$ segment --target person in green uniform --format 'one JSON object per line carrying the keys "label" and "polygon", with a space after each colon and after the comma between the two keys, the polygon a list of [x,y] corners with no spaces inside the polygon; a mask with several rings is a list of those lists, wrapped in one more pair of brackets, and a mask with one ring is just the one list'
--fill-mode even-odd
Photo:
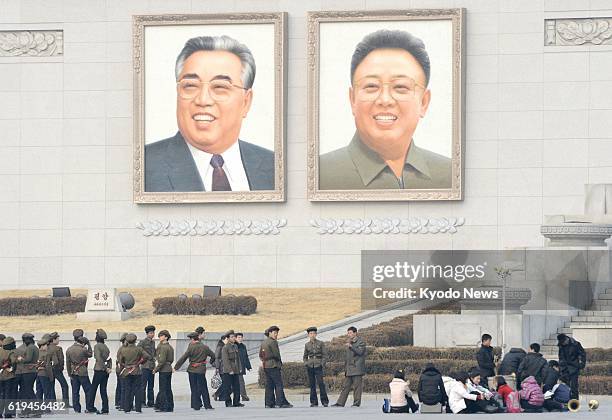
{"label": "person in green uniform", "polygon": [[17,362],[16,346],[14,338],[10,336],[3,338],[2,347],[0,347],[0,417],[10,418],[15,416],[15,410],[9,408],[5,401],[9,400],[13,400],[17,399],[17,380],[15,374],[15,370]]}
{"label": "person in green uniform", "polygon": [[57,332],[52,332],[50,336],[52,340],[48,347],[47,351],[58,360],[58,363],[53,365],[53,376],[54,380],[52,385],[53,395],[55,395],[55,381],[59,382],[62,394],[62,399],[68,406],[69,400],[69,387],[63,372],[64,371],[65,361],[64,352],[61,346],[59,345],[60,337]]}
{"label": "person in green uniform", "polygon": [[44,334],[42,338],[37,343],[39,349],[39,353],[37,367],[36,390],[35,394],[37,399],[46,401],[55,399],[55,394],[52,390],[53,378],[53,365],[58,363],[57,357],[48,352],[48,346],[51,342],[51,338],[49,334]]}
{"label": "person in green uniform", "polygon": [[122,411],[123,392],[125,389],[123,385],[123,379],[120,375],[122,368],[119,362],[119,357],[123,347],[124,347],[128,344],[125,341],[127,333],[123,333],[120,337],[120,345],[117,351],[115,360],[116,370],[115,368],[116,374],[115,403],[115,409]]}
{"label": "person in green uniform", "polygon": [[88,363],[93,354],[89,340],[83,336],[83,330],[77,329],[73,331],[74,343],[66,351],[66,368],[70,379],[72,391],[73,409],[76,413],[81,413],[80,394],[81,387],[84,393],[86,406],[86,412],[91,413],[96,413],[95,407],[89,405],[89,401],[88,397],[91,387],[91,383],[88,374]]}
{"label": "person in green uniform", "polygon": [[[34,391],[34,384],[36,379],[39,351],[34,342],[34,336],[30,333],[23,333],[22,338],[23,344],[16,349],[17,361],[15,372],[18,386],[18,398],[21,400],[34,400],[36,397]],[[32,414],[31,410],[23,410],[21,414],[28,415]]]}
{"label": "person in green uniform", "polygon": [[156,365],[153,370],[153,374],[159,373],[159,389],[155,403],[155,411],[162,412],[172,412],[174,409],[174,402],[171,384],[172,372],[172,364],[174,360],[174,350],[169,341],[171,337],[170,333],[166,330],[161,330],[158,335],[159,339],[159,343],[155,351],[155,357]]}
{"label": "person in green uniform", "polygon": [[207,364],[211,364],[215,362],[215,355],[208,346],[200,342],[199,335],[196,331],[186,335],[191,340],[185,353],[175,362],[174,371],[178,371],[185,362],[189,359],[189,364],[187,368],[191,394],[191,408],[195,410],[200,410],[203,405],[205,409],[213,409],[210,402],[210,398],[205,376]]}
{"label": "person in green uniform", "polygon": [[324,343],[316,338],[318,331],[316,327],[310,327],[306,330],[309,339],[305,345],[303,356],[303,360],[307,371],[310,390],[310,406],[314,407],[318,406],[317,389],[317,384],[319,385],[321,402],[323,406],[327,407],[329,402],[323,377],[323,372],[325,364],[327,360],[327,351]]}
{"label": "person in green uniform", "polygon": [[141,347],[136,346],[137,336],[131,333],[126,336],[126,346],[122,348],[119,357],[119,362],[121,366],[121,370],[120,375],[123,377],[125,389],[123,393],[123,403],[122,408],[125,413],[129,413],[133,409],[138,413],[142,412],[142,402],[141,384],[142,378],[141,365],[149,360],[152,357]]}
{"label": "person in green uniform", "polygon": [[[93,351],[95,363],[94,368],[94,374],[90,391],[88,396],[89,400],[88,406],[93,407],[95,411],[101,414],[109,414],[109,406],[107,390],[107,386],[109,375],[112,370],[112,360],[110,357],[110,350],[105,343],[107,336],[106,332],[102,329],[97,329],[95,339],[96,343]],[[100,396],[102,404],[101,412],[95,408],[95,400],[98,388],[100,389]]]}
{"label": "person in green uniform", "polygon": [[144,330],[146,334],[145,338],[139,341],[138,346],[148,353],[151,358],[141,366],[142,376],[142,382],[141,387],[143,406],[146,402],[146,407],[154,407],[154,402],[155,398],[154,391],[154,379],[153,370],[155,366],[154,356],[155,354],[155,344],[154,340],[156,327],[152,325],[147,325]]}
{"label": "person in green uniform", "polygon": [[278,406],[281,408],[289,408],[293,407],[287,400],[285,395],[281,372],[282,362],[280,351],[277,340],[279,331],[279,326],[271,326],[266,331],[266,338],[261,345],[259,353],[266,379],[265,392],[265,408],[272,408]]}
{"label": "person in green uniform", "polygon": [[239,377],[242,369],[241,367],[239,351],[235,343],[235,332],[231,330],[224,335],[228,338],[222,350],[222,368],[221,373],[223,384],[224,392],[220,398],[224,400],[226,407],[242,407],[245,405],[240,402],[240,386]]}

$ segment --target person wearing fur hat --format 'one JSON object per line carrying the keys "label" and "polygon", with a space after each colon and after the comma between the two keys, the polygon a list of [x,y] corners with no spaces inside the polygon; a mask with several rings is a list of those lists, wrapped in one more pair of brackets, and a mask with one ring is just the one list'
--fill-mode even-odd
{"label": "person wearing fur hat", "polygon": [[58,363],[53,365],[53,380],[52,387],[54,396],[55,394],[55,381],[59,382],[62,394],[62,399],[68,406],[69,400],[69,387],[63,372],[64,371],[65,361],[64,352],[62,348],[59,344],[60,338],[57,332],[50,332],[51,342],[48,346],[47,351],[52,357],[57,359]]}
{"label": "person wearing fur hat", "polygon": [[133,409],[137,412],[142,412],[142,406],[143,402],[141,389],[142,379],[141,365],[149,360],[152,357],[141,347],[135,345],[137,338],[135,334],[130,333],[126,337],[127,346],[123,347],[119,356],[119,362],[122,367],[120,374],[123,377],[125,389],[123,393],[123,403],[122,407],[124,412],[129,413]]}
{"label": "person wearing fur hat", "polygon": [[107,336],[106,332],[102,329],[97,329],[95,339],[96,343],[93,350],[95,362],[94,369],[94,374],[90,391],[88,395],[89,401],[87,406],[95,407],[95,400],[98,388],[99,386],[102,405],[101,412],[94,408],[95,411],[101,414],[109,414],[109,406],[107,390],[107,385],[112,366],[112,360],[110,357],[110,351],[108,347],[105,343]]}
{"label": "person wearing fur hat", "polygon": [[66,350],[66,368],[70,379],[72,392],[73,410],[78,413],[81,413],[80,394],[81,387],[84,393],[86,406],[86,412],[96,412],[95,407],[90,406],[88,397],[91,387],[91,383],[88,374],[88,363],[93,354],[89,340],[83,336],[83,331],[79,329],[73,331],[73,336],[75,340],[73,345]]}
{"label": "person wearing fur hat", "polygon": [[116,382],[115,395],[115,409],[122,411],[123,392],[124,390],[123,379],[120,374],[122,368],[119,362],[119,357],[122,350],[127,344],[125,340],[127,336],[127,333],[123,333],[120,337],[120,345],[117,351],[115,361]]}
{"label": "person wearing fur hat", "polygon": [[143,364],[141,368],[142,372],[142,380],[141,389],[143,405],[146,403],[146,407],[154,407],[154,401],[155,397],[154,390],[154,379],[153,370],[155,367],[154,354],[155,356],[155,343],[154,341],[156,328],[152,325],[147,325],[144,330],[146,334],[145,338],[139,341],[138,346],[142,348],[150,357],[148,361]]}
{"label": "person wearing fur hat", "polygon": [[[34,336],[30,333],[24,333],[22,336],[22,340],[23,344],[16,349],[17,361],[15,373],[19,390],[18,391],[18,398],[24,400],[34,400],[36,397],[34,391],[34,385],[37,373],[37,364],[39,355],[39,351],[34,341]],[[22,413],[27,415],[32,413],[27,411]]]}
{"label": "person wearing fur hat", "polygon": [[557,336],[558,344],[558,356],[560,371],[560,378],[570,386],[570,399],[579,399],[579,385],[578,378],[581,370],[585,369],[586,363],[586,353],[580,342],[571,337],[564,334],[560,334]]}
{"label": "person wearing fur hat", "polygon": [[3,342],[0,348],[0,417],[10,418],[15,416],[15,411],[8,408],[8,404],[5,404],[5,400],[13,400],[17,399],[17,380],[15,374],[15,369],[17,362],[16,346],[14,338],[9,336],[3,338]]}
{"label": "person wearing fur hat", "polygon": [[155,351],[155,357],[156,365],[153,370],[153,374],[159,373],[159,389],[155,403],[155,411],[162,412],[172,412],[174,408],[173,394],[171,385],[172,371],[172,364],[174,360],[174,350],[169,341],[171,337],[170,333],[166,330],[161,330],[158,335],[159,339],[159,343]]}

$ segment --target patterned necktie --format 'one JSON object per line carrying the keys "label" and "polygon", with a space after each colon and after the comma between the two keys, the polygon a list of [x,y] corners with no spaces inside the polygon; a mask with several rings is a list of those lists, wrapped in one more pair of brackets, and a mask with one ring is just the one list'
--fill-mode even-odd
{"label": "patterned necktie", "polygon": [[212,191],[231,191],[231,187],[228,179],[225,172],[222,167],[224,163],[223,157],[220,155],[213,155],[210,161],[210,163],[213,168],[212,187]]}

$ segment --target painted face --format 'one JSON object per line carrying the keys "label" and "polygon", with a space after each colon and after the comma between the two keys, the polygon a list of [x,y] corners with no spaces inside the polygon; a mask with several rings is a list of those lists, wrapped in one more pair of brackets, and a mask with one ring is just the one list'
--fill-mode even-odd
{"label": "painted face", "polygon": [[[242,89],[242,66],[240,60],[235,54],[225,51],[198,51],[188,57],[179,76],[179,83],[194,82],[183,87],[190,90],[186,96],[185,91],[177,84],[177,121],[179,129],[184,138],[193,146],[208,153],[219,154],[228,149],[239,137],[242,121],[249,111],[252,99],[252,91]],[[193,94],[192,98],[184,98]],[[193,96],[194,89],[197,94]]]}
{"label": "painted face", "polygon": [[430,100],[430,91],[425,88],[425,74],[417,60],[409,53],[402,49],[377,49],[368,54],[355,70],[353,84],[349,91],[350,101],[357,130],[362,140],[367,146],[381,154],[386,150],[395,150],[399,147],[408,145],[418,124],[420,118],[425,116]]}

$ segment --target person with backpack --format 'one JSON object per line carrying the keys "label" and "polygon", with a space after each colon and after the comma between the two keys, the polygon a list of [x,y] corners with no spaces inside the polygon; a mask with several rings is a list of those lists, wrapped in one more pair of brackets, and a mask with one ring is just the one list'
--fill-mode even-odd
{"label": "person with backpack", "polygon": [[509,375],[516,374],[518,370],[519,366],[521,362],[527,354],[522,348],[511,348],[509,352],[505,354],[499,367],[498,372],[499,375]]}
{"label": "person with backpack", "polygon": [[560,376],[565,383],[569,384],[571,392],[570,397],[573,399],[579,399],[579,391],[578,378],[581,370],[585,368],[586,364],[586,353],[580,342],[576,341],[575,339],[564,334],[560,334],[557,336],[559,353]]}
{"label": "person with backpack", "polygon": [[526,412],[538,413],[542,412],[542,408],[544,404],[544,396],[540,387],[536,380],[533,376],[529,376],[521,382],[521,390],[519,391],[521,408]]}
{"label": "person with backpack", "polygon": [[509,394],[513,392],[512,388],[508,385],[504,377],[502,376],[498,376],[495,378],[496,382],[496,390],[497,392],[504,402],[504,406],[508,406],[507,405],[506,401]]}
{"label": "person with backpack", "polygon": [[445,405],[448,399],[440,371],[431,363],[427,363],[425,368],[420,377],[418,387],[418,398],[421,403],[427,405],[436,405],[438,404]]}
{"label": "person with backpack", "polygon": [[538,384],[541,385],[547,369],[547,362],[539,352],[541,346],[537,343],[532,343],[528,354],[524,357],[519,366],[517,374],[517,383],[522,383],[523,380],[530,376],[533,376]]}
{"label": "person with backpack", "polygon": [[454,375],[455,379],[454,381],[450,382],[448,397],[449,406],[453,414],[463,414],[476,413],[481,410],[477,402],[483,399],[482,394],[476,393],[477,392],[471,393],[468,391],[467,382],[469,378],[467,372],[459,372]]}
{"label": "person with backpack", "polygon": [[408,413],[410,412],[415,413],[419,410],[419,405],[415,403],[414,399],[412,397],[412,393],[409,387],[409,382],[405,380],[405,371],[400,369],[396,371],[392,380],[389,384],[391,397],[390,404],[390,413]]}
{"label": "person with backpack", "polygon": [[495,360],[494,356],[493,347],[491,346],[492,336],[488,334],[483,334],[481,338],[481,347],[477,353],[476,358],[478,363],[478,367],[480,371],[481,382],[483,387],[488,389],[488,378],[494,376],[495,376]]}

